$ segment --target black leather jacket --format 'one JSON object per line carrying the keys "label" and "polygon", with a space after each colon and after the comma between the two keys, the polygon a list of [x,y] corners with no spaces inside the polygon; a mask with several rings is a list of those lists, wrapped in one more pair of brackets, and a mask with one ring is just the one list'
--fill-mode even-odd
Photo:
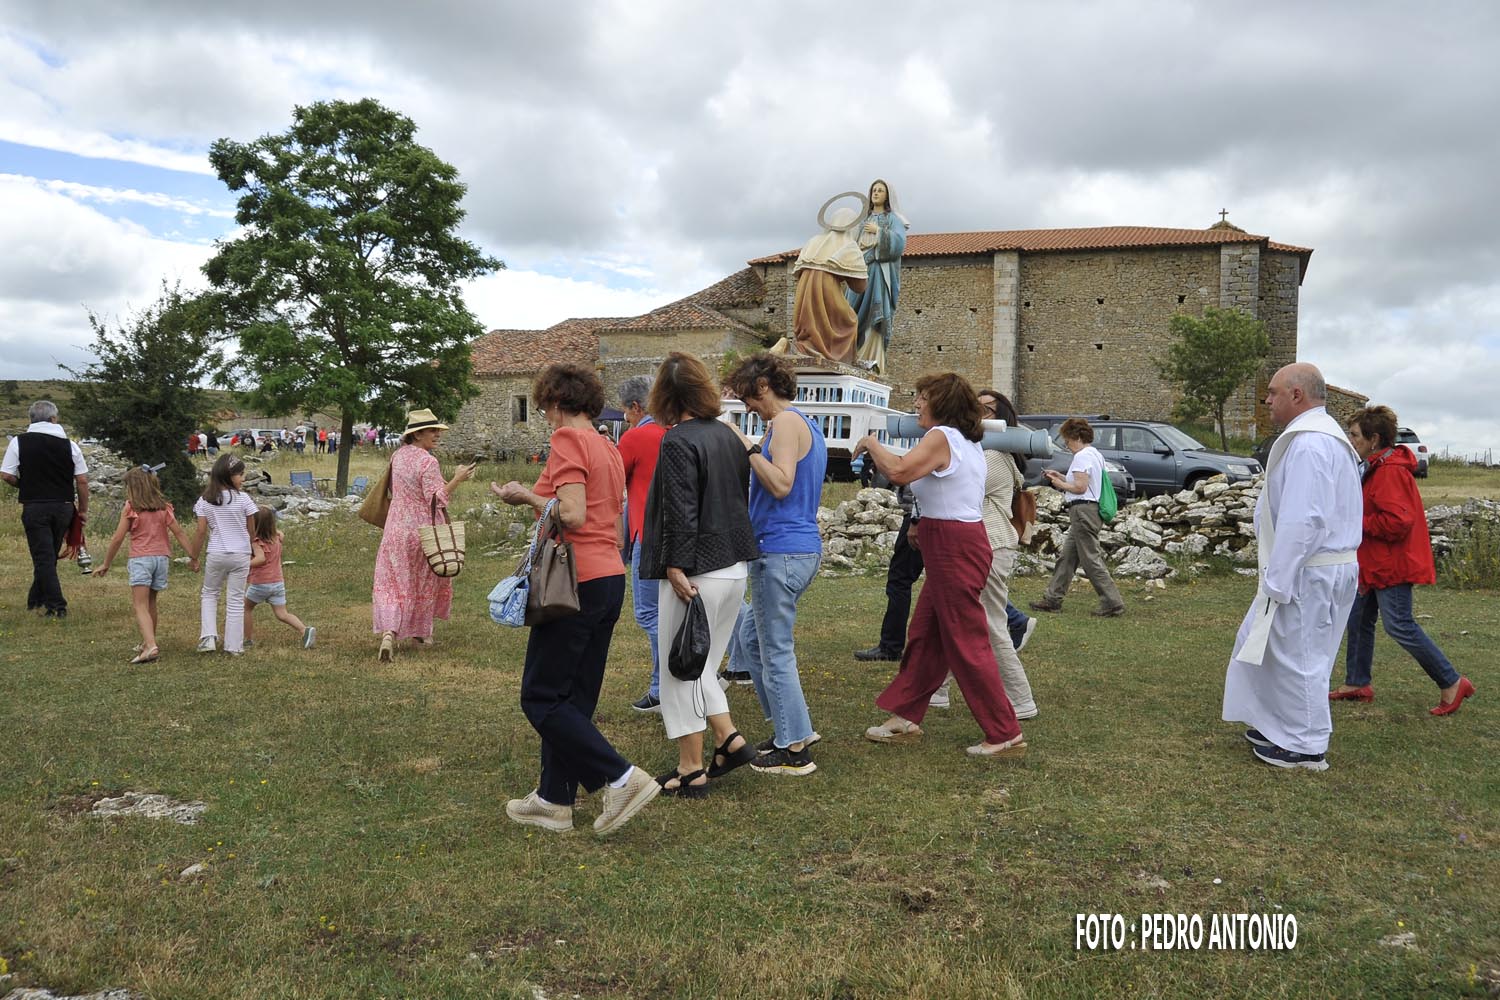
{"label": "black leather jacket", "polygon": [[687,419],[665,433],[648,498],[642,540],[641,579],[665,579],[667,567],[675,565],[691,577],[760,556],[748,512],[749,461],[743,442],[729,426],[716,419]]}

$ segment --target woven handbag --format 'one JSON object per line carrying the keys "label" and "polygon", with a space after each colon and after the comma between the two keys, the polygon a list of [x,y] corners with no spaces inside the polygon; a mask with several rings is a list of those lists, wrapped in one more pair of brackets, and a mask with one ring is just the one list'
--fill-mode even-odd
{"label": "woven handbag", "polygon": [[580,611],[576,566],[571,543],[564,539],[560,517],[557,508],[557,499],[548,502],[538,523],[530,570],[525,621],[527,625],[540,625]]}
{"label": "woven handbag", "polygon": [[439,577],[448,578],[455,577],[461,573],[465,558],[465,522],[448,521],[445,512],[443,523],[438,523],[438,509],[436,495],[431,500],[433,524],[418,527],[418,535],[423,555],[433,573]]}

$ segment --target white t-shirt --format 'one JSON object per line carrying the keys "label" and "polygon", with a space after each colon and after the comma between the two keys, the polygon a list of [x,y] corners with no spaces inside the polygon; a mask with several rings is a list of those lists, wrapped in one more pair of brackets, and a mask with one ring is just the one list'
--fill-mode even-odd
{"label": "white t-shirt", "polygon": [[986,467],[981,446],[967,439],[955,428],[939,425],[926,433],[942,432],[948,442],[951,457],[947,466],[912,482],[910,486],[924,518],[965,522],[981,521]]}
{"label": "white t-shirt", "polygon": [[230,490],[221,492],[221,503],[217,505],[211,504],[200,497],[194,505],[194,515],[208,519],[209,535],[206,551],[212,553],[252,554],[251,541],[246,518],[257,514],[257,504],[246,494],[240,491]]}
{"label": "white t-shirt", "polygon": [[1073,502],[1087,500],[1098,501],[1102,487],[1101,478],[1105,473],[1105,464],[1101,453],[1090,444],[1082,449],[1074,455],[1067,471],[1066,478],[1071,480],[1076,472],[1085,472],[1088,476],[1088,486],[1082,494],[1069,494],[1064,497],[1065,502]]}

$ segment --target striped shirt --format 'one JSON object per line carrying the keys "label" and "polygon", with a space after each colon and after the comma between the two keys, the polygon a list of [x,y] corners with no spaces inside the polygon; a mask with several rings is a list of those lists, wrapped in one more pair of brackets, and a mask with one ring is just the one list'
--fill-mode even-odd
{"label": "striped shirt", "polygon": [[986,528],[991,549],[1016,548],[1019,542],[1018,536],[1010,520],[1015,484],[1018,475],[1014,460],[1010,454],[986,449],[984,453],[986,470],[985,491],[982,507],[982,520]]}
{"label": "striped shirt", "polygon": [[210,553],[251,554],[251,539],[246,518],[257,514],[257,505],[247,494],[233,489],[221,492],[221,502],[217,506],[200,497],[193,506],[194,513],[197,517],[206,518],[209,526],[209,537],[206,549]]}

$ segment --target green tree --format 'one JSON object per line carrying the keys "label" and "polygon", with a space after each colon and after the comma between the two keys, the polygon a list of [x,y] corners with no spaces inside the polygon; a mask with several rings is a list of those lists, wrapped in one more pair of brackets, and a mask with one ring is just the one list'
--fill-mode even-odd
{"label": "green tree", "polygon": [[0,394],[3,394],[7,403],[14,404],[20,402],[21,398],[19,386],[16,380],[7,380],[2,384],[0,384]]}
{"label": "green tree", "polygon": [[[428,407],[447,420],[477,391],[470,379],[469,342],[485,331],[460,298],[459,282],[505,266],[454,233],[465,213],[459,205],[466,190],[453,167],[414,140],[416,128],[410,119],[370,99],[355,102],[333,101],[295,108],[290,130],[245,144],[220,138],[208,156],[220,179],[240,195],[236,218],[244,233],[221,244],[203,269],[218,293],[223,325],[238,334],[239,357],[220,383],[246,379],[251,403],[276,413],[333,408],[341,414],[340,442],[352,441],[354,424],[367,421],[400,428],[406,406]],[[348,483],[349,450],[340,447],[336,488],[342,496]]]}
{"label": "green tree", "polygon": [[1166,356],[1156,361],[1156,367],[1162,378],[1177,387],[1181,394],[1175,410],[1178,419],[1194,419],[1205,414],[1212,417],[1220,433],[1221,447],[1227,450],[1228,442],[1224,416],[1227,401],[1245,382],[1259,372],[1271,348],[1264,323],[1241,310],[1208,307],[1201,318],[1180,314],[1172,317],[1169,328],[1171,337]]}
{"label": "green tree", "polygon": [[212,403],[201,386],[222,361],[214,344],[209,312],[201,301],[183,295],[179,286],[163,283],[160,299],[111,331],[102,319],[90,311],[87,317],[95,335],[92,364],[80,369],[63,367],[80,382],[73,384],[70,420],[84,436],[96,437],[134,464],[166,464],[159,474],[163,490],[179,512],[188,511],[200,489],[197,472],[184,453],[188,435],[208,423]]}

